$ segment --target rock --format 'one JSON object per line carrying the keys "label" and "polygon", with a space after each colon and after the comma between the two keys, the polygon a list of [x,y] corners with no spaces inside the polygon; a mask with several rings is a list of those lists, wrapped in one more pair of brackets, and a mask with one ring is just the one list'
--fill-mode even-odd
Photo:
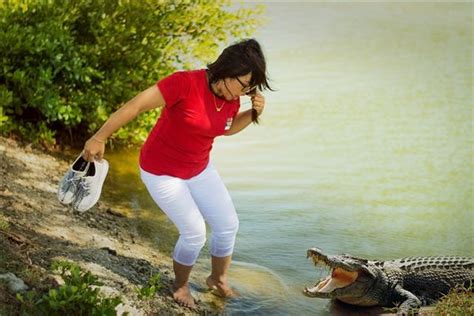
{"label": "rock", "polygon": [[111,215],[119,217],[126,217],[125,215],[121,213],[110,208],[107,208],[106,212]]}
{"label": "rock", "polygon": [[121,303],[115,307],[115,312],[116,310],[117,315],[125,315],[136,316],[143,315],[143,313],[138,310],[134,307],[128,304]]}
{"label": "rock", "polygon": [[120,291],[114,288],[107,286],[102,286],[100,287],[99,288],[101,293],[107,297],[120,296],[122,300],[122,303],[121,303],[115,307],[116,315],[120,316],[123,315],[136,316],[140,316],[144,314],[141,312],[133,306],[131,304],[127,299],[122,296],[121,295]]}
{"label": "rock", "polygon": [[9,291],[14,294],[18,292],[25,291],[29,288],[28,287],[24,282],[23,280],[19,278],[14,274],[10,272],[3,274],[0,275],[0,281],[7,283]]}
{"label": "rock", "polygon": [[110,254],[114,256],[117,256],[117,251],[108,247],[102,247],[99,249],[105,250]]}

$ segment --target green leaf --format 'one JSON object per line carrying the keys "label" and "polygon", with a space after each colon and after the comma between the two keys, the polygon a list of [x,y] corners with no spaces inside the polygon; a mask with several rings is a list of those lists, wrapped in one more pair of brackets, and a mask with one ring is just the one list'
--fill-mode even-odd
{"label": "green leaf", "polygon": [[[0,104],[3,108],[0,114],[0,124],[8,125],[9,130],[33,141],[53,140],[57,137],[68,141],[73,134],[74,141],[85,140],[101,126],[107,118],[123,104],[160,79],[178,69],[200,67],[217,57],[219,47],[230,44],[234,39],[249,36],[260,23],[261,9],[247,8],[235,9],[229,1],[123,1],[119,0],[101,1],[80,0],[76,1],[4,1],[0,8],[0,61],[3,80],[0,85]],[[141,143],[156,121],[157,113],[147,112],[112,137],[124,145]],[[32,122],[30,117],[44,124],[41,128]],[[8,129],[2,125],[2,131]]]}

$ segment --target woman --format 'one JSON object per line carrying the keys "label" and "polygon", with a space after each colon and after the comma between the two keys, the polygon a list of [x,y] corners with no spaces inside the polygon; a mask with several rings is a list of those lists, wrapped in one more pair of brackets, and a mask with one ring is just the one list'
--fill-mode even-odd
{"label": "woman", "polygon": [[[234,294],[227,281],[227,272],[229,268],[239,222],[232,200],[218,173],[209,159],[210,152],[214,138],[221,135],[233,135],[244,129],[253,121],[257,122],[265,106],[265,99],[257,90],[267,89],[271,90],[267,80],[265,59],[259,44],[255,39],[248,39],[227,47],[214,63],[209,64],[207,69],[177,72],[161,80],[156,84],[142,92],[109,117],[101,129],[84,144],[83,158],[91,162],[96,158],[100,160],[104,154],[106,139],[122,126],[144,111],[162,107],[161,116],[142,147],[140,155],[140,165],[141,177],[153,199],[177,227],[180,234],[173,253],[173,265],[175,276],[173,295],[176,302],[191,308],[196,305],[188,287],[189,275],[206,240],[205,220],[212,229],[210,248],[212,259],[212,271],[206,281],[207,285],[226,298]],[[239,112],[240,102],[239,97],[247,94],[251,97],[252,109]]]}

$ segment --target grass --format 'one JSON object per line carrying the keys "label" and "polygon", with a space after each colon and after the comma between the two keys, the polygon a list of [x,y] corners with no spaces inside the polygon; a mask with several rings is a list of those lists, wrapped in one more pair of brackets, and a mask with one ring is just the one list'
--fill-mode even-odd
{"label": "grass", "polygon": [[9,229],[9,224],[5,219],[4,217],[0,215],[0,230],[3,231],[8,231]]}
{"label": "grass", "polygon": [[[11,249],[9,244],[5,236],[0,231],[0,275],[7,272],[11,272],[20,277],[18,272],[26,268],[22,262],[20,257],[16,255],[14,249]],[[0,315],[15,315],[18,308],[15,297],[10,294],[7,289],[7,285],[0,281]],[[8,231],[8,224],[0,216],[0,230],[4,231]]]}
{"label": "grass", "polygon": [[[31,288],[33,288],[37,291],[44,291],[55,285],[55,281],[48,277],[48,273],[37,266],[31,265],[20,246],[11,240],[11,236],[16,236],[12,231],[11,227],[5,219],[0,216],[0,274],[11,272],[21,279]],[[18,301],[16,297],[7,290],[7,285],[0,282],[0,315],[17,315],[21,305]]]}
{"label": "grass", "polygon": [[161,278],[161,274],[157,273],[150,278],[145,286],[136,289],[137,294],[139,298],[139,299],[144,300],[151,299],[163,286]]}
{"label": "grass", "polygon": [[62,286],[49,288],[47,291],[38,291],[34,290],[24,293],[19,293],[15,296],[21,304],[21,315],[102,315],[100,316],[116,315],[115,307],[121,303],[121,299],[119,296],[107,297],[101,294],[99,287],[103,285],[96,276],[89,272],[82,269],[76,263],[67,261],[54,261],[51,267],[52,272],[60,275],[64,282]]}
{"label": "grass", "polygon": [[463,287],[458,287],[454,289],[447,295],[442,298],[435,306],[434,315],[457,315],[461,316],[468,315],[474,315],[474,296],[473,289],[472,285],[467,288]]}

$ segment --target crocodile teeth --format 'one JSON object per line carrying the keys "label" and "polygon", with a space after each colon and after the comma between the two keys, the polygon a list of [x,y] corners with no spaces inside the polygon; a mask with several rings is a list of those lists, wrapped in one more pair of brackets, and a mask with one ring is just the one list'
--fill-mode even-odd
{"label": "crocodile teeth", "polygon": [[306,293],[310,293],[313,294],[318,292],[319,291],[315,288],[317,287],[314,287],[308,288],[306,285],[304,290]]}
{"label": "crocodile teeth", "polygon": [[317,255],[312,254],[308,252],[307,255],[307,259],[308,259],[312,260],[314,264],[315,264],[320,261],[320,260]]}
{"label": "crocodile teeth", "polygon": [[317,256],[312,256],[311,258],[313,262],[313,263],[315,266],[328,267],[327,263],[321,258],[315,257]]}

